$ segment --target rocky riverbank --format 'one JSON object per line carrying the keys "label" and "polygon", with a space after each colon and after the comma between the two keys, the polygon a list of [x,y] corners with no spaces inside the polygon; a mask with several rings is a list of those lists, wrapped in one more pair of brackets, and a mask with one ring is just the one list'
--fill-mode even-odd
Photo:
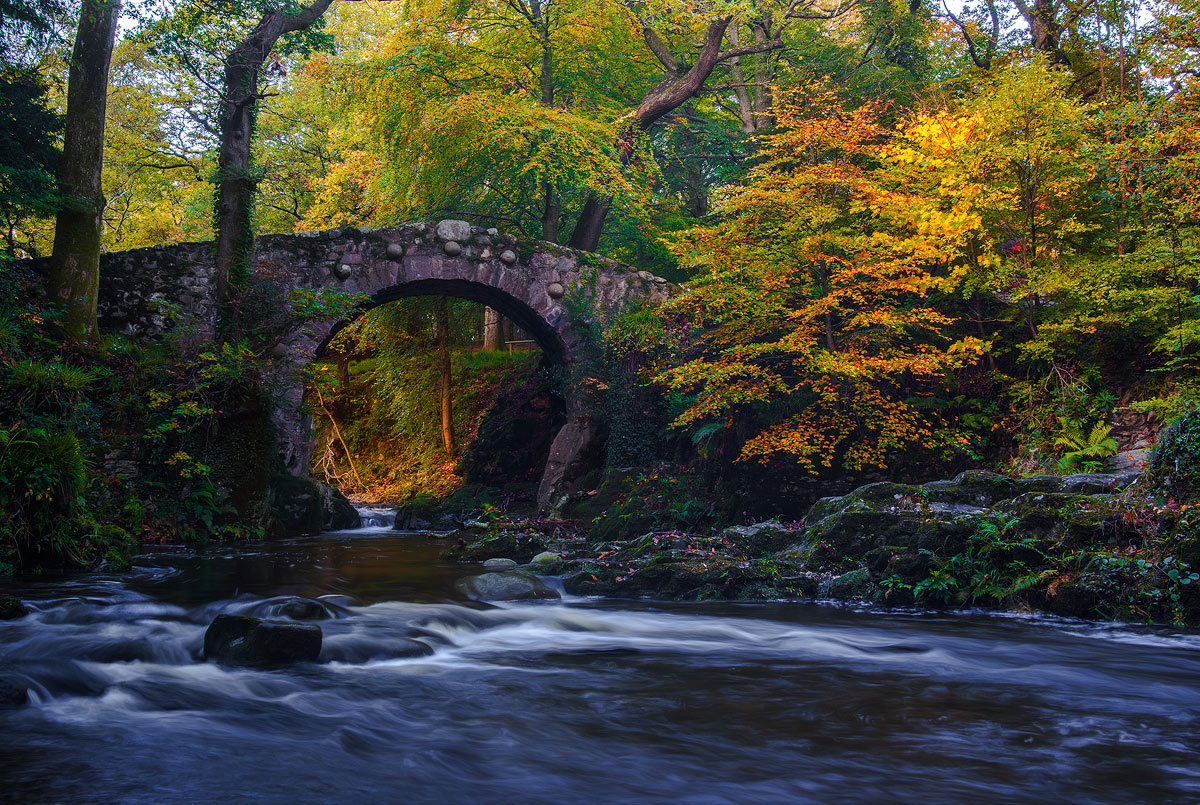
{"label": "rocky riverbank", "polygon": [[[508,572],[558,577],[567,593],[675,600],[841,599],[890,606],[1001,608],[1092,618],[1196,624],[1200,622],[1200,520],[1184,506],[1157,497],[1144,477],[1136,473],[1012,477],[972,470],[949,480],[921,484],[873,483],[844,496],[820,499],[800,522],[769,521],[695,533],[678,530],[652,531],[623,539],[597,540],[575,522],[509,518],[494,511],[469,522],[443,557],[472,563],[503,557],[526,567]],[[494,578],[483,588],[503,589]]]}

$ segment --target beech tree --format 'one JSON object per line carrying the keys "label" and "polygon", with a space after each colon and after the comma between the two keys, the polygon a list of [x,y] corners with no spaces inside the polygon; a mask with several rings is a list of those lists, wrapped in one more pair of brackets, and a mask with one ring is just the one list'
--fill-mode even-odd
{"label": "beech tree", "polygon": [[763,159],[743,186],[731,187],[719,202],[720,223],[687,232],[673,247],[682,262],[699,270],[688,291],[670,306],[703,332],[684,360],[662,373],[660,379],[690,402],[673,425],[692,428],[736,424],[751,436],[741,449],[742,459],[792,461],[810,472],[839,463],[850,469],[886,465],[894,452],[918,446],[951,454],[969,448],[969,438],[960,428],[913,403],[914,396],[935,393],[953,370],[975,360],[986,347],[979,339],[954,335],[954,319],[933,306],[932,292],[951,288],[951,279],[933,273],[934,266],[961,261],[966,238],[977,224],[977,217],[963,207],[939,212],[937,199],[918,196],[893,187],[871,166],[886,156],[891,134],[882,123],[878,104],[843,111],[828,88],[818,88],[779,108],[780,130],[768,137]]}
{"label": "beech tree", "polygon": [[67,338],[82,341],[98,340],[97,311],[102,217],[104,202],[102,190],[102,167],[109,70],[120,9],[119,0],[84,0],[75,40],[69,74],[63,152],[60,175],[61,206],[56,221],[53,251],[48,272],[48,290],[53,300],[62,307],[63,315],[61,325]]}
{"label": "beech tree", "polygon": [[266,11],[252,31],[225,59],[216,198],[216,286],[220,298],[227,298],[248,274],[246,262],[254,241],[253,210],[257,181],[251,161],[251,148],[258,105],[262,97],[260,86],[263,68],[273,48],[283,35],[308,30],[324,13],[333,0],[315,0],[312,4],[298,8],[288,5]]}

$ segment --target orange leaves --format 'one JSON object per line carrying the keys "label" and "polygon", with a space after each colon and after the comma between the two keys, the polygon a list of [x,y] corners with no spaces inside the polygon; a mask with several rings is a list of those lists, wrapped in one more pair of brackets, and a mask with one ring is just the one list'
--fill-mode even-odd
{"label": "orange leaves", "polygon": [[[879,163],[889,150],[889,136],[879,123],[877,107],[841,110],[819,86],[780,112],[781,132],[766,138],[766,151],[746,186],[729,189],[720,200],[721,224],[687,233],[673,248],[683,262],[701,270],[700,277],[673,306],[706,328],[699,355],[659,376],[675,391],[694,396],[674,425],[682,427],[731,418],[762,422],[761,431],[744,445],[741,458],[767,461],[785,457],[811,471],[839,462],[850,468],[886,464],[890,453],[916,445],[943,451],[963,448],[965,437],[905,400],[940,385],[948,373],[977,358],[988,346],[975,338],[948,343],[945,333],[953,321],[924,302],[951,281],[941,268],[953,264],[965,234],[978,225],[968,208],[943,209],[939,200],[890,183]],[[944,120],[921,135],[953,147],[967,134]]]}

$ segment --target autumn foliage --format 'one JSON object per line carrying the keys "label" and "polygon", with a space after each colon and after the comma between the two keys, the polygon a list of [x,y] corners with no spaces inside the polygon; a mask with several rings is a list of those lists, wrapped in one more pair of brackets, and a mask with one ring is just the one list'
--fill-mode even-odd
{"label": "autumn foliage", "polygon": [[729,189],[720,200],[721,223],[687,232],[673,246],[680,261],[700,271],[688,294],[673,305],[701,328],[692,359],[663,373],[662,378],[674,391],[691,396],[675,426],[752,419],[762,424],[741,449],[743,459],[792,458],[808,469],[840,462],[849,468],[887,464],[891,453],[916,445],[942,452],[962,450],[969,444],[966,436],[919,405],[920,398],[940,391],[948,374],[979,356],[986,345],[977,338],[951,335],[952,318],[932,306],[932,295],[952,283],[974,218],[958,209],[941,210],[936,199],[908,193],[891,181],[881,162],[895,136],[881,124],[882,107],[870,104],[843,111],[827,87],[796,94],[779,110],[780,131],[765,138],[763,158],[743,185]]}

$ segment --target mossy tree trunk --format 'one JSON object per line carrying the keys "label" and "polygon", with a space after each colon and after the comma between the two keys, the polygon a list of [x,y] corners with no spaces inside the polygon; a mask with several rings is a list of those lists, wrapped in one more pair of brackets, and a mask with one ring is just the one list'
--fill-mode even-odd
{"label": "mossy tree trunk", "polygon": [[262,96],[259,89],[262,68],[275,45],[282,36],[307,29],[317,21],[333,0],[315,0],[311,5],[276,9],[266,12],[251,33],[226,59],[224,73],[224,96],[221,114],[216,199],[216,289],[220,299],[229,300],[248,276],[248,261],[254,238],[253,207],[257,184],[251,157],[251,148],[258,103]]}
{"label": "mossy tree trunk", "polygon": [[64,311],[61,325],[67,339],[94,342],[98,340],[97,309],[102,219],[104,200],[101,181],[109,69],[120,9],[119,0],[84,0],[69,70],[66,119],[60,177],[60,189],[63,199],[56,221],[53,251],[48,272],[48,290],[52,299]]}

